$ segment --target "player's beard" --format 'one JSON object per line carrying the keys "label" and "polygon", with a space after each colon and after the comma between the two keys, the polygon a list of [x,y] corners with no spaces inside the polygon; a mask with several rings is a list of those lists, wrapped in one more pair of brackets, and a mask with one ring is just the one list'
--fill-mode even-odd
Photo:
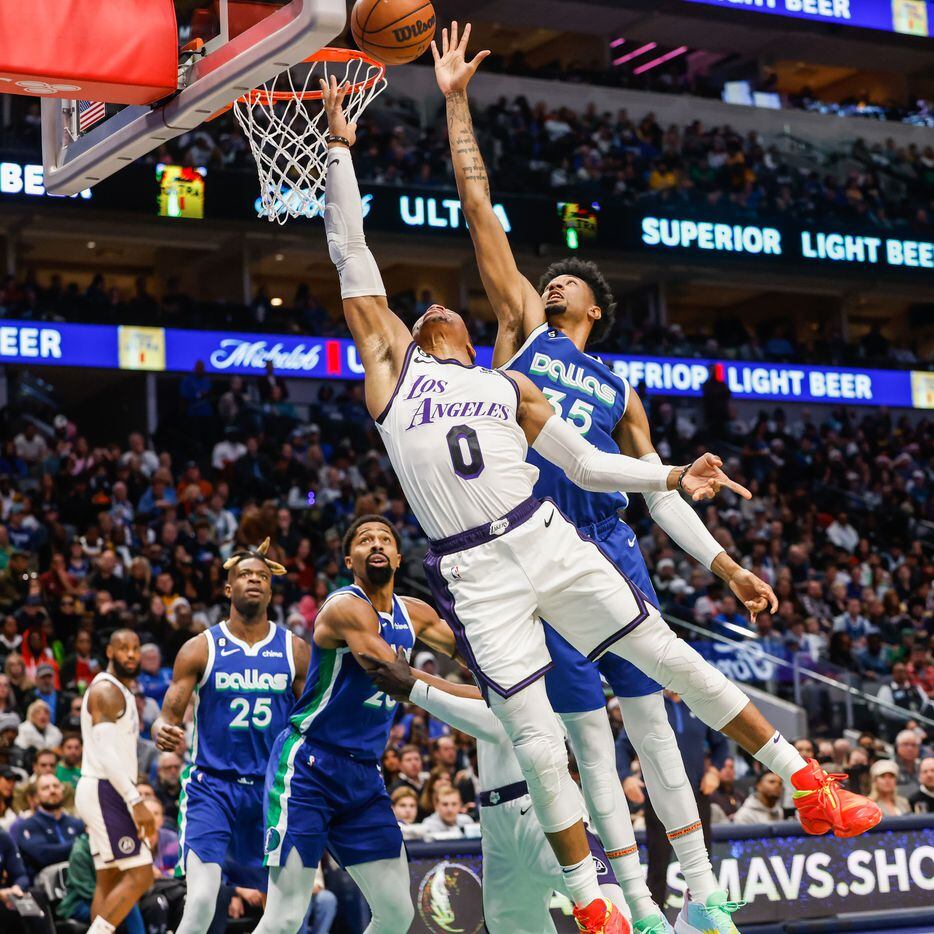
{"label": "player's beard", "polygon": [[261,599],[257,599],[241,597],[232,600],[232,605],[243,620],[253,621],[262,615],[268,605]]}
{"label": "player's beard", "polygon": [[114,657],[112,661],[114,672],[120,680],[130,680],[134,679],[138,676],[140,669],[139,662],[133,667],[124,666]]}
{"label": "player's beard", "polygon": [[550,303],[545,303],[545,313],[548,318],[558,315],[564,314],[567,310],[567,306],[565,302],[561,301]]}
{"label": "player's beard", "polygon": [[376,587],[382,587],[389,583],[393,578],[395,571],[388,560],[385,565],[372,565],[368,559],[365,565],[366,576],[369,583]]}

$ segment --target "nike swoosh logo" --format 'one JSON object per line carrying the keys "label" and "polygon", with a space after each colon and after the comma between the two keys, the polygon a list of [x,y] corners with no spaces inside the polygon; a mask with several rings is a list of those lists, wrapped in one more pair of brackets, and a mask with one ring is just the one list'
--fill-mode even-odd
{"label": "nike swoosh logo", "polygon": [[231,649],[227,649],[220,652],[221,656],[227,656],[236,652],[240,652],[239,648],[235,648]]}
{"label": "nike swoosh logo", "polygon": [[549,518],[544,522],[545,527],[549,527],[554,517],[555,513],[554,511],[553,511]]}
{"label": "nike swoosh logo", "polygon": [[628,544],[630,548],[634,546],[636,542],[636,538],[634,535],[633,537],[627,540]]}
{"label": "nike swoosh logo", "polygon": [[335,164],[339,163],[340,160],[336,159],[332,160],[328,162],[328,167],[329,167]]}
{"label": "nike swoosh logo", "polygon": [[529,806],[528,806],[524,809],[520,809],[520,816],[525,815],[532,807],[531,803]]}

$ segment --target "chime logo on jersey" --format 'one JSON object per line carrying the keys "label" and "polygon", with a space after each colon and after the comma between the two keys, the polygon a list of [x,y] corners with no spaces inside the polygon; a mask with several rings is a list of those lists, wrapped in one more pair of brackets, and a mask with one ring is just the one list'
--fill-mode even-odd
{"label": "chime logo on jersey", "polygon": [[542,352],[536,352],[530,366],[530,374],[546,375],[550,380],[563,386],[576,389],[594,398],[602,404],[610,407],[616,402],[617,390],[610,385],[602,382],[593,375],[586,373],[582,367],[576,364],[553,358]]}
{"label": "chime logo on jersey", "polygon": [[280,673],[261,672],[255,669],[248,669],[242,672],[215,672],[215,689],[219,691],[270,691],[280,693],[285,692],[288,688],[289,673],[280,672]]}

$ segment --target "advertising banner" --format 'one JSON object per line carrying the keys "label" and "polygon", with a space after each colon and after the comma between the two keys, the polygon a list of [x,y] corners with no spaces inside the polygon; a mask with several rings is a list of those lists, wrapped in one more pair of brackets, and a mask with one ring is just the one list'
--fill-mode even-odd
{"label": "advertising banner", "polygon": [[[715,827],[712,861],[721,886],[733,898],[747,903],[734,917],[739,928],[759,924],[906,909],[930,908],[934,919],[934,818],[907,817],[885,820],[876,830],[851,840],[805,835],[797,822],[746,828]],[[481,891],[483,876],[479,840],[426,844],[408,843],[411,892],[416,911],[413,934],[448,934],[453,931],[475,934],[483,931]],[[551,912],[558,932],[575,932],[568,899],[556,894],[552,900]],[[677,862],[669,865],[669,908],[672,918],[681,904],[686,887]],[[640,840],[640,855],[644,865],[648,856]]]}

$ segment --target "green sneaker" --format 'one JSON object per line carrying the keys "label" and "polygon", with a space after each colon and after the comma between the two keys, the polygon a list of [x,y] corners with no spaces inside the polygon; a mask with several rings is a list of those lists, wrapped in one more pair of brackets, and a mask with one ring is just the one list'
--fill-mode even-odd
{"label": "green sneaker", "polygon": [[728,901],[727,893],[719,891],[711,894],[705,904],[695,901],[686,901],[676,920],[675,927],[675,934],[740,934],[732,919],[731,915],[745,905],[743,901]]}
{"label": "green sneaker", "polygon": [[673,929],[668,921],[660,914],[655,914],[633,922],[633,930],[634,934],[674,934]]}

